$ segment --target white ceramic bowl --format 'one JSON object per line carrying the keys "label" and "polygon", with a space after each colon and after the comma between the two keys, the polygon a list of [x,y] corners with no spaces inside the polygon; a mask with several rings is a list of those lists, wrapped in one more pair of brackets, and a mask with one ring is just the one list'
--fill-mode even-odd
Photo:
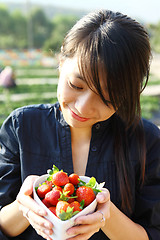
{"label": "white ceramic bowl", "polygon": [[[86,215],[95,211],[97,204],[96,198],[89,206],[88,206],[69,220],[63,221],[56,217],[43,203],[38,196],[35,190],[35,187],[38,187],[40,183],[41,184],[47,179],[49,175],[47,174],[41,176],[34,182],[33,189],[33,196],[36,202],[40,205],[44,207],[48,214],[45,218],[52,222],[54,226],[53,228],[53,232],[54,232],[51,236],[52,239],[57,240],[64,240],[72,236],[70,236],[66,234],[66,230],[70,228],[75,225],[74,222],[75,219],[79,216]],[[80,176],[80,178],[82,181],[89,182],[90,178],[85,176]]]}

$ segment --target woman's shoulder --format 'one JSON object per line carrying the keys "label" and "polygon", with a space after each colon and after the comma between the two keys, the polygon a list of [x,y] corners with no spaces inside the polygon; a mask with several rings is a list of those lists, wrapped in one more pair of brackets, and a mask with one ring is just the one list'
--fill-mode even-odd
{"label": "woman's shoulder", "polygon": [[16,109],[11,112],[10,116],[12,116],[16,118],[20,116],[21,115],[29,117],[29,116],[33,116],[41,114],[49,114],[51,112],[55,112],[59,107],[58,108],[58,103],[54,103],[56,104],[38,104],[28,105],[21,107],[20,107]]}
{"label": "woman's shoulder", "polygon": [[3,125],[10,124],[12,124],[16,126],[21,126],[25,124],[25,126],[32,124],[36,125],[36,122],[38,125],[42,125],[47,121],[53,123],[56,121],[57,117],[59,114],[59,103],[54,103],[56,104],[37,104],[24,106],[16,109],[12,111],[5,121],[4,121]]}
{"label": "woman's shoulder", "polygon": [[143,125],[144,131],[146,142],[147,151],[152,151],[152,153],[154,152],[158,152],[159,155],[160,153],[160,130],[156,125],[151,122],[147,120],[143,119]]}
{"label": "woman's shoulder", "polygon": [[144,129],[146,137],[150,138],[150,137],[154,138],[152,137],[160,138],[160,129],[155,124],[148,120],[144,119],[142,119]]}

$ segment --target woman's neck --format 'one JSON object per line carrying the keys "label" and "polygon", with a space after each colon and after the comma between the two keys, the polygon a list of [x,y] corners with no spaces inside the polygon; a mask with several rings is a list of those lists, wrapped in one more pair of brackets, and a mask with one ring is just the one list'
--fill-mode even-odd
{"label": "woman's neck", "polygon": [[84,141],[82,142],[89,141],[90,141],[91,137],[91,128],[76,128],[70,127],[71,133],[71,141],[74,142],[79,142]]}
{"label": "woman's neck", "polygon": [[85,175],[88,158],[90,144],[91,136],[91,129],[72,128],[71,128],[71,136],[72,154],[73,168],[75,173],[76,173],[79,175]]}

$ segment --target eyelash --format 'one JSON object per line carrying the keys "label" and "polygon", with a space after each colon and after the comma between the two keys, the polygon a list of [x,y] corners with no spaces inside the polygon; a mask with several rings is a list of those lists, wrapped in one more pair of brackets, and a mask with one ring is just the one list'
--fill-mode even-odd
{"label": "eyelash", "polygon": [[84,88],[78,87],[76,86],[69,81],[69,85],[73,88],[77,90],[82,90]]}

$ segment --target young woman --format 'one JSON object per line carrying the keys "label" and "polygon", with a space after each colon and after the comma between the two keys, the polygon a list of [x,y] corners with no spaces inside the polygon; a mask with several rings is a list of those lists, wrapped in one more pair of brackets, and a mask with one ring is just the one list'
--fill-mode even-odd
{"label": "young woman", "polygon": [[98,240],[108,239],[117,240],[160,240],[160,132],[158,128],[147,120],[141,119],[140,102],[140,95],[148,80],[150,57],[151,53],[148,35],[144,28],[134,20],[120,13],[110,11],[103,10],[91,13],[80,20],[70,31],[65,38],[62,48],[59,67],[60,75],[57,94],[58,98],[58,103],[51,105],[28,106],[15,110],[7,119],[1,128],[0,137],[1,148],[0,157],[0,180],[1,226],[1,239],[8,239],[12,237],[25,240],[34,239],[39,240],[43,238],[50,239],[50,235],[54,230],[53,224],[43,217],[48,213],[32,199],[32,189],[34,180],[40,175],[46,173],[46,169],[51,168],[53,164],[69,173],[75,172],[80,175],[95,176],[98,182],[105,182],[104,192],[97,194],[97,209],[94,213],[76,219],[76,226],[67,230],[69,240],[93,239]]}

